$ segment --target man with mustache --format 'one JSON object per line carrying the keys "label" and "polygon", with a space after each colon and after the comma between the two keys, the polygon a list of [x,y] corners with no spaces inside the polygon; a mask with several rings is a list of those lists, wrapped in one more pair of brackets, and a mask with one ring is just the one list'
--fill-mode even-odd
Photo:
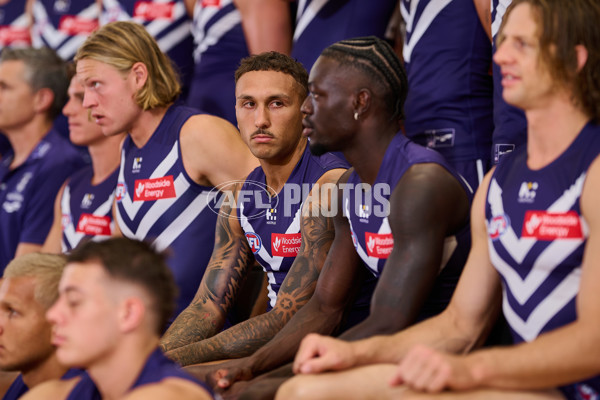
{"label": "man with mustache", "polygon": [[[214,360],[243,357],[251,354],[274,336],[291,317],[312,295],[316,281],[333,238],[332,220],[327,215],[330,189],[345,170],[347,164],[330,153],[317,158],[309,152],[307,139],[302,136],[302,115],[300,108],[307,94],[307,73],[302,65],[288,56],[275,52],[267,52],[244,59],[236,72],[236,115],[243,140],[261,163],[243,182],[221,189],[225,194],[217,224],[215,247],[204,278],[192,303],[176,319],[163,338],[162,345],[168,356],[185,365]],[[267,273],[269,284],[269,311],[217,334],[225,322],[225,316],[238,295],[240,286],[255,260],[259,261]]]}

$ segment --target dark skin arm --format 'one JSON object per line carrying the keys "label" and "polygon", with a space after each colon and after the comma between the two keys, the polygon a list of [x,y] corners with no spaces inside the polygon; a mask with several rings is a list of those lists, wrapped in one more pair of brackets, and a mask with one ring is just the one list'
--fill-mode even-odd
{"label": "dark skin arm", "polygon": [[376,335],[395,333],[413,324],[430,292],[440,268],[446,236],[458,231],[468,223],[469,201],[466,193],[456,179],[442,167],[436,164],[418,164],[411,167],[399,181],[390,198],[391,209],[389,221],[394,239],[394,247],[386,262],[372,299],[369,317],[340,336],[341,340],[356,340]]}
{"label": "dark skin arm", "polygon": [[[394,248],[387,261],[373,297],[370,316],[365,321],[342,335],[345,340],[354,340],[375,335],[396,332],[414,323],[439,271],[446,236],[461,229],[468,222],[469,204],[467,194],[453,176],[437,164],[419,164],[410,168],[398,183],[390,198],[390,225],[394,238]],[[298,349],[296,341],[280,339],[281,334],[251,358],[250,367],[243,367],[228,374],[225,366],[213,376],[219,387],[226,388],[235,379],[248,379],[274,367],[273,351],[287,343],[287,351]],[[322,299],[318,296],[321,283],[327,279],[326,283],[336,282],[346,271],[339,275],[325,275],[325,268],[314,296],[304,309],[286,327],[294,327],[296,335],[304,336],[308,332],[300,330],[311,322],[310,318],[327,318],[326,314],[315,314],[320,308],[308,308],[311,303],[315,304]],[[332,251],[326,263],[327,267],[339,256],[332,245]],[[347,235],[341,235],[350,241],[349,228],[346,223]],[[336,225],[336,238],[334,245],[338,242],[338,225]]]}
{"label": "dark skin arm", "polygon": [[[169,351],[212,336],[220,330],[242,284],[246,275],[253,264],[253,256],[239,222],[236,217],[236,212],[226,200],[221,207],[216,227],[215,244],[212,255],[196,295],[190,304],[176,319],[167,331],[161,340],[162,351]],[[238,186],[232,195],[237,199]]]}
{"label": "dark skin arm", "polygon": [[[247,380],[259,374],[270,370],[292,360],[303,336],[311,332],[320,332],[324,334],[331,334],[340,322],[347,304],[352,300],[353,286],[361,271],[361,264],[353,245],[347,220],[342,215],[342,203],[338,200],[338,211],[333,219],[336,234],[318,280],[314,294],[304,307],[300,309],[269,343],[262,347],[251,356],[237,360],[233,360],[217,365],[187,367],[186,370],[196,376],[215,385],[226,387],[236,380]],[[347,173],[340,180],[347,181]],[[342,198],[341,190],[337,197]]]}
{"label": "dark skin arm", "polygon": [[301,223],[301,247],[278,293],[276,304],[272,310],[236,325],[210,338],[170,351],[167,355],[185,365],[224,359],[249,356],[275,336],[292,317],[310,298],[314,291],[318,277],[334,237],[333,219],[323,216],[322,209],[329,209],[329,199],[321,195],[319,188],[324,184],[334,184],[344,171],[340,169],[327,172],[319,179],[318,184],[305,201]]}

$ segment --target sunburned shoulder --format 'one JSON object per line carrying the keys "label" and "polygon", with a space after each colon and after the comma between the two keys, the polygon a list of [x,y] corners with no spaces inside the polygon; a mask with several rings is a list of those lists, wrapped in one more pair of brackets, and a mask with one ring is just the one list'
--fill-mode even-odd
{"label": "sunburned shoulder", "polygon": [[41,400],[54,399],[58,400],[62,399],[66,399],[75,386],[79,382],[80,378],[79,376],[66,380],[53,380],[45,382],[33,388],[20,398],[22,399],[29,400]]}
{"label": "sunburned shoulder", "polygon": [[209,400],[214,398],[208,391],[198,384],[181,378],[168,378],[156,383],[143,385],[130,392],[123,400],[160,400],[164,399],[193,400]]}

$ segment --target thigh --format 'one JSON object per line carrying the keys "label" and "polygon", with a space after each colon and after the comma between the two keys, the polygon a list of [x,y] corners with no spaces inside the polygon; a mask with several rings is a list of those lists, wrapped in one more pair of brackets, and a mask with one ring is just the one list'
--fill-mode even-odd
{"label": "thigh", "polygon": [[405,400],[479,400],[483,399],[488,400],[563,400],[566,398],[561,395],[559,391],[555,390],[545,391],[509,391],[486,389],[478,390],[462,392],[445,392],[437,394],[418,393],[408,390],[398,399]]}
{"label": "thigh", "polygon": [[392,364],[379,364],[370,366],[361,367],[339,372],[334,372],[312,375],[298,375],[283,384],[277,393],[276,400],[310,399],[314,400],[341,399],[350,400],[354,399],[361,400],[378,400],[402,398],[402,393],[406,390],[402,387],[390,387],[389,382],[397,367]]}

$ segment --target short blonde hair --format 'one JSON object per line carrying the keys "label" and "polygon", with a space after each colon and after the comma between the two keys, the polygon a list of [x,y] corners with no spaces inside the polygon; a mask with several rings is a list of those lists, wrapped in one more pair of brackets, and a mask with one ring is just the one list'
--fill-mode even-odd
{"label": "short blonde hair", "polygon": [[86,59],[92,59],[109,65],[124,73],[129,72],[134,64],[138,62],[144,63],[148,71],[148,78],[142,88],[137,92],[135,99],[138,105],[144,110],[167,106],[176,100],[182,90],[178,75],[172,62],[160,49],[154,39],[142,25],[128,21],[117,21],[105,25],[90,35],[77,52],[75,56],[75,61]]}
{"label": "short blonde hair", "polygon": [[7,266],[4,271],[3,278],[31,277],[35,278],[35,282],[34,299],[46,309],[50,308],[58,298],[58,287],[61,276],[66,264],[66,257],[62,255],[35,253],[29,253],[13,259]]}

